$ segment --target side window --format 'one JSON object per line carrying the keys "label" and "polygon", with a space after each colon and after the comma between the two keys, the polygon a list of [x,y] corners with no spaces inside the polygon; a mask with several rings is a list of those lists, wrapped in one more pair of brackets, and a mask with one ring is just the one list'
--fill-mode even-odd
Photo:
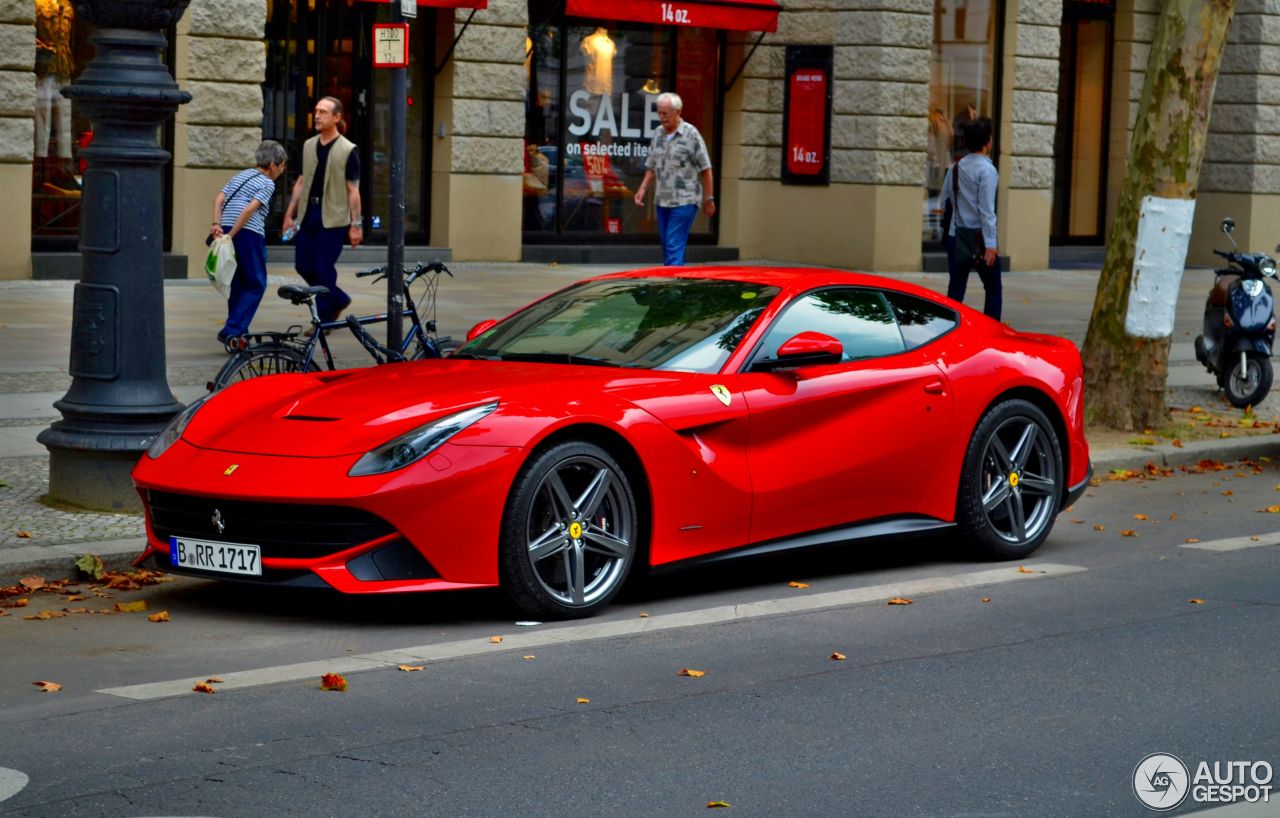
{"label": "side window", "polygon": [[833,288],[813,292],[799,298],[778,317],[767,334],[758,357],[774,358],[781,344],[800,332],[814,331],[837,338],[843,344],[845,361],[893,355],[904,351],[904,342],[888,304],[878,291],[852,288]]}
{"label": "side window", "polygon": [[958,324],[956,311],[935,302],[901,293],[890,292],[885,294],[891,304],[907,349],[915,349],[947,333]]}

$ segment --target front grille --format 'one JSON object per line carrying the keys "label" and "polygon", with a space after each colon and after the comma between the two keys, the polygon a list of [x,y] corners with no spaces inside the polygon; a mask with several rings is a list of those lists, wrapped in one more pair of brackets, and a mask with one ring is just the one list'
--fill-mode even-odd
{"label": "front grille", "polygon": [[[379,517],[363,510],[339,506],[235,501],[151,491],[147,495],[153,531],[160,540],[167,541],[171,535],[218,541],[259,544],[263,559],[280,558],[305,559],[326,556],[393,533],[395,528]],[[220,533],[213,521],[216,511],[224,528]]]}

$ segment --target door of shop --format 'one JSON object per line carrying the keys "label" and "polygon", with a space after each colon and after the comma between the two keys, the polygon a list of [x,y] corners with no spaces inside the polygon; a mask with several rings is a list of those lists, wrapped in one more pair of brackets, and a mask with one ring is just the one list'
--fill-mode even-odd
{"label": "door of shop", "polygon": [[1056,158],[1051,241],[1055,244],[1096,244],[1102,241],[1105,226],[1108,158],[1108,143],[1114,2],[1073,2],[1069,0],[1063,6],[1061,61],[1062,68],[1055,150]]}
{"label": "door of shop", "polygon": [[[290,156],[290,172],[278,188],[268,221],[268,239],[276,241],[291,187],[301,169],[301,145],[315,133],[312,114],[316,100],[332,95],[342,103],[347,137],[358,145],[361,164],[361,190],[367,243],[378,244],[387,241],[389,194],[391,76],[388,71],[372,68],[372,24],[391,22],[391,5],[343,0],[269,0],[267,30],[268,58],[264,97],[263,137],[282,142]],[[411,22],[408,85],[405,224],[407,244],[427,244],[429,219],[430,124],[432,120],[434,14],[423,14]]]}

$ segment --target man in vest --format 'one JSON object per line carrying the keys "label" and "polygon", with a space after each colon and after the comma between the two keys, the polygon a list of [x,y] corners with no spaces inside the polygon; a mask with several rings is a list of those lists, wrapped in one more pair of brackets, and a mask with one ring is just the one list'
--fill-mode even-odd
{"label": "man in vest", "polygon": [[294,186],[283,220],[284,233],[297,229],[295,267],[300,276],[310,284],[328,287],[329,294],[316,299],[321,320],[332,321],[351,303],[351,297],[338,287],[335,264],[346,240],[355,248],[364,241],[359,187],[360,163],[356,145],[341,134],[343,107],[338,99],[328,95],[317,102],[313,113],[317,135],[307,140],[303,147],[303,173]]}

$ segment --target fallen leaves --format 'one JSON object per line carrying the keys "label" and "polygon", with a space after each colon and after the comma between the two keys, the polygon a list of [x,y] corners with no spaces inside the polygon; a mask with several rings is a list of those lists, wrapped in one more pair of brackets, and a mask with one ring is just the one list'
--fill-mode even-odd
{"label": "fallen leaves", "polygon": [[493,636],[488,639],[490,643],[498,644],[503,642],[504,637],[500,636]]}
{"label": "fallen leaves", "polygon": [[1206,601],[1203,599],[1193,598],[1188,600],[1188,604],[1194,604],[1198,605],[1205,604]]}
{"label": "fallen leaves", "polygon": [[117,602],[114,607],[117,612],[124,613],[133,613],[142,612],[148,609],[148,605],[145,599],[131,602]]}
{"label": "fallen leaves", "polygon": [[147,617],[150,622],[161,623],[170,621],[170,614],[166,611],[162,611],[158,613],[152,614]]}
{"label": "fallen leaves", "polygon": [[694,678],[700,678],[706,675],[706,671],[685,668],[678,671],[677,675]]}
{"label": "fallen leaves", "polygon": [[20,579],[19,584],[29,592],[38,590],[46,586],[46,582],[43,577],[35,576]]}
{"label": "fallen leaves", "polygon": [[577,697],[575,701],[576,704],[589,704],[591,699],[583,697]]}
{"label": "fallen leaves", "polygon": [[321,680],[321,689],[326,691],[345,692],[348,688],[348,684],[346,679],[342,675],[334,673],[327,673],[322,675]]}
{"label": "fallen leaves", "polygon": [[1095,524],[1092,528],[1096,531],[1105,531],[1105,525],[1101,524]]}
{"label": "fallen leaves", "polygon": [[62,691],[62,685],[51,681],[38,681],[31,683],[38,687],[43,692],[54,693]]}
{"label": "fallen leaves", "polygon": [[93,554],[86,554],[79,557],[75,562],[77,569],[94,580],[101,580],[105,572],[105,568],[101,558]]}
{"label": "fallen leaves", "polygon": [[728,808],[731,806],[729,803],[722,800],[712,801],[707,803],[707,808]]}
{"label": "fallen leaves", "polygon": [[1280,505],[1272,505],[1259,510],[1260,512],[1267,513],[1280,513]]}
{"label": "fallen leaves", "polygon": [[1025,566],[1019,566],[1018,572],[1024,574],[1028,574],[1037,573],[1034,569],[1029,568]]}
{"label": "fallen leaves", "polygon": [[1196,538],[1187,538],[1183,541],[1187,544],[1195,544],[1200,542],[1200,539]]}
{"label": "fallen leaves", "polygon": [[986,604],[991,602],[991,598],[989,597],[982,597],[981,599],[980,597],[980,602]]}
{"label": "fallen leaves", "polygon": [[209,694],[213,694],[217,692],[215,688],[207,682],[196,682],[192,689],[193,692],[199,692]]}
{"label": "fallen leaves", "polygon": [[400,671],[409,672],[415,672],[425,670],[425,665],[409,665],[401,664],[397,666]]}
{"label": "fallen leaves", "polygon": [[829,660],[834,661],[843,661],[847,659],[846,655],[839,652],[834,652],[829,656]]}
{"label": "fallen leaves", "polygon": [[1145,521],[1149,519],[1148,515],[1139,513],[1133,515],[1135,519],[1141,521]]}
{"label": "fallen leaves", "polygon": [[26,607],[29,603],[31,599],[24,597],[20,598],[4,600],[0,600],[0,608],[15,608]]}
{"label": "fallen leaves", "polygon": [[46,610],[32,615],[24,616],[23,620],[46,620],[66,617],[68,613],[61,611]]}
{"label": "fallen leaves", "polygon": [[532,660],[536,659],[536,655],[523,655],[525,656],[521,656],[522,660]]}
{"label": "fallen leaves", "polygon": [[1121,530],[1121,535],[1125,537],[1137,537],[1138,533],[1134,530],[1129,529]]}
{"label": "fallen leaves", "polygon": [[24,530],[20,530],[15,534],[19,538],[26,539],[30,539],[32,536],[31,532]]}
{"label": "fallen leaves", "polygon": [[806,583],[794,581],[788,582],[788,587],[798,589],[806,589],[810,588],[810,585]]}
{"label": "fallen leaves", "polygon": [[895,597],[888,600],[887,604],[892,606],[905,605],[909,605],[913,604],[913,600],[907,598]]}

